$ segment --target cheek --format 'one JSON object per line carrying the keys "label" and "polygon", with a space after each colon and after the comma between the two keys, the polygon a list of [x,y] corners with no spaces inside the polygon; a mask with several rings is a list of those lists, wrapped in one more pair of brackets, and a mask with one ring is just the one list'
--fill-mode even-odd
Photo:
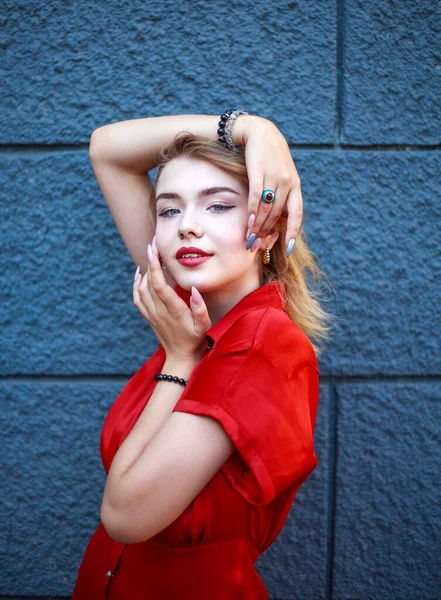
{"label": "cheek", "polygon": [[250,264],[253,260],[251,253],[246,248],[246,244],[245,233],[231,230],[221,239],[213,240],[221,261],[224,265],[233,270],[242,268]]}
{"label": "cheek", "polygon": [[223,220],[221,222],[215,223],[213,227],[210,227],[211,231],[211,238],[216,239],[216,243],[220,243],[224,245],[228,243],[235,248],[239,248],[243,240],[245,248],[246,242],[245,236],[247,228],[245,223],[242,223],[242,219],[237,215],[231,215],[231,218]]}
{"label": "cheek", "polygon": [[223,255],[228,262],[240,259],[239,257],[243,246],[244,251],[245,250],[246,242],[241,240],[243,236],[239,233],[231,230],[231,229],[215,237],[211,236],[213,248],[217,248],[217,252]]}
{"label": "cheek", "polygon": [[173,230],[171,226],[166,224],[168,223],[163,221],[165,220],[159,218],[156,224],[156,228],[155,230],[157,237],[158,242],[163,244],[164,246],[164,241],[168,239],[169,237],[173,235]]}

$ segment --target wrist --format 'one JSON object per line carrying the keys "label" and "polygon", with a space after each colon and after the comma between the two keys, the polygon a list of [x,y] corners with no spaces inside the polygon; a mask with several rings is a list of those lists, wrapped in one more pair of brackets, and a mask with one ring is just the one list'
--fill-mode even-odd
{"label": "wrist", "polygon": [[264,124],[265,119],[256,115],[239,115],[236,119],[234,125],[232,133],[233,142],[238,146],[245,146],[251,133]]}
{"label": "wrist", "polygon": [[198,357],[181,357],[167,356],[164,364],[161,370],[161,372],[187,380],[194,368],[198,363]]}
{"label": "wrist", "polygon": [[245,146],[247,139],[249,133],[253,122],[254,116],[250,115],[239,115],[236,119],[232,131],[232,138],[235,145],[240,146]]}

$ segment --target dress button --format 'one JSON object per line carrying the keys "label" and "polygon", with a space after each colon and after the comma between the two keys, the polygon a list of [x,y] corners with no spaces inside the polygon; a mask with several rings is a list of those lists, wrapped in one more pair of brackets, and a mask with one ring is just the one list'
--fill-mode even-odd
{"label": "dress button", "polygon": [[113,574],[111,570],[110,570],[106,573],[106,577],[108,578],[113,577]]}
{"label": "dress button", "polygon": [[214,340],[208,337],[207,336],[201,355],[201,357],[205,356],[213,347],[214,343]]}

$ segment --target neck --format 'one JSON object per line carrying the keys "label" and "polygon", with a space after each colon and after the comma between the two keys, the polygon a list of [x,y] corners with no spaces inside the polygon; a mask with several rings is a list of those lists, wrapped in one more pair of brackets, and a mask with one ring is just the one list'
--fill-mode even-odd
{"label": "neck", "polygon": [[239,302],[246,296],[261,286],[261,284],[258,279],[252,279],[248,280],[243,280],[238,283],[234,282],[228,285],[218,289],[211,290],[207,292],[201,292],[209,314],[212,325],[214,325],[220,320]]}

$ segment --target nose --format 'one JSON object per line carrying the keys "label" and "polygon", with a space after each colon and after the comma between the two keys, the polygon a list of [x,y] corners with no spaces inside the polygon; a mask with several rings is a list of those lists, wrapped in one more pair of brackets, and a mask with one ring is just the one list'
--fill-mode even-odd
{"label": "nose", "polygon": [[186,209],[183,213],[179,223],[179,233],[181,236],[188,237],[189,235],[193,235],[199,238],[202,234],[202,227],[197,213],[197,209]]}

